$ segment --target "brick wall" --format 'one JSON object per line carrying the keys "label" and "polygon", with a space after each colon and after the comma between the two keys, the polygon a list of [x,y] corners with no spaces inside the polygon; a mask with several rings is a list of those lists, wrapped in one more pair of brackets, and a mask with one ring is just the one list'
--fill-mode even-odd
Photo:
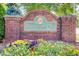
{"label": "brick wall", "polygon": [[14,41],[18,39],[19,39],[20,35],[20,25],[19,21],[21,18],[22,17],[14,16],[5,16],[5,43]]}
{"label": "brick wall", "polygon": [[[57,18],[58,20],[58,17],[50,12],[49,12],[46,10],[35,10],[30,12],[24,17],[25,18],[20,21],[21,22],[20,26],[21,24],[21,39],[27,39],[32,40],[36,40],[40,38],[46,39],[49,40],[58,40],[59,34],[58,36],[59,29],[59,25]],[[27,21],[25,20],[30,21],[34,21],[34,17],[39,15],[44,16],[48,19],[45,19],[49,22],[54,21],[52,20],[56,20],[57,22],[57,31],[55,32],[31,32],[33,31],[30,32],[24,31],[23,27],[24,21]]]}
{"label": "brick wall", "polygon": [[[36,40],[40,38],[43,38],[49,40],[61,40],[69,42],[75,42],[76,38],[75,39],[76,27],[76,17],[74,16],[62,16],[60,21],[60,17],[58,17],[50,12],[46,10],[36,10],[29,12],[25,17],[17,16],[5,16],[5,43],[14,41],[18,39],[25,39],[32,40]],[[55,32],[31,32],[33,31],[30,32],[24,31],[23,27],[24,29],[24,21],[34,21],[34,17],[40,15],[47,17],[46,18],[48,19],[46,20],[50,22],[54,20],[57,21],[57,31]]]}
{"label": "brick wall", "polygon": [[71,42],[75,42],[76,40],[76,16],[70,15],[72,16],[62,16],[62,40],[64,41]]}

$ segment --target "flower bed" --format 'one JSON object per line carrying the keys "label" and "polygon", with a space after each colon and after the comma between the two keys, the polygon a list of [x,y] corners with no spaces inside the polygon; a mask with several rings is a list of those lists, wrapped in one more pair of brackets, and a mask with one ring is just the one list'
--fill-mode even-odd
{"label": "flower bed", "polygon": [[1,55],[6,56],[42,56],[40,55],[45,56],[74,56],[79,55],[79,49],[75,48],[76,47],[70,44],[67,44],[66,42],[66,44],[62,42],[56,41],[58,42],[52,42],[46,41],[42,39],[37,40],[39,41],[27,42],[29,41],[18,40],[12,43],[12,45],[7,48],[5,48],[1,54]]}

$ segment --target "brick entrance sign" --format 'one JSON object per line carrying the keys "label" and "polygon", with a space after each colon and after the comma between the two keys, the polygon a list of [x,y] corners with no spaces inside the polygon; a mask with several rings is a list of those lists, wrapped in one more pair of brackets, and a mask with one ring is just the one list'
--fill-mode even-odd
{"label": "brick entrance sign", "polygon": [[20,39],[21,39],[36,40],[42,38],[46,40],[61,40],[69,42],[75,42],[76,38],[75,36],[77,35],[75,35],[76,31],[76,16],[71,15],[69,16],[65,16],[59,17],[50,12],[46,10],[34,10],[30,12],[24,17],[20,16],[5,16],[5,42],[10,42]]}

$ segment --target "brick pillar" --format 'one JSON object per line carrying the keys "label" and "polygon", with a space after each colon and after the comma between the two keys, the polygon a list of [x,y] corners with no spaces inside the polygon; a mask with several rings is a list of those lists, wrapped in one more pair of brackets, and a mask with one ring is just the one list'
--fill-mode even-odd
{"label": "brick pillar", "polygon": [[62,40],[68,42],[76,42],[76,16],[63,16],[62,19]]}
{"label": "brick pillar", "polygon": [[7,16],[3,17],[5,18],[5,43],[8,43],[14,41],[18,39],[20,39],[20,27],[19,20],[21,20],[21,17],[19,16]]}

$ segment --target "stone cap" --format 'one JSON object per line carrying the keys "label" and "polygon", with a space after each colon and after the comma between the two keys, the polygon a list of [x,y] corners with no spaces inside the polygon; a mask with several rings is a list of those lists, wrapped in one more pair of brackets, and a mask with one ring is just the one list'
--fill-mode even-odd
{"label": "stone cap", "polygon": [[[5,20],[20,20],[23,19],[23,16],[14,15],[16,16],[10,15],[6,15],[4,16]],[[19,19],[17,19],[17,18],[18,18]]]}
{"label": "stone cap", "polygon": [[3,17],[22,17],[24,16],[14,15],[6,15]]}

